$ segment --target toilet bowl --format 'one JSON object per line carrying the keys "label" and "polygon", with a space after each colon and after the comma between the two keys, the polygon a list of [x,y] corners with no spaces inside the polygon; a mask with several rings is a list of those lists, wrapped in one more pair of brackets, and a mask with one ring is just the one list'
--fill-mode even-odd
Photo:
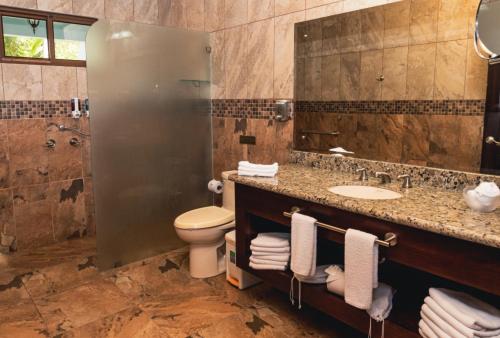
{"label": "toilet bowl", "polygon": [[228,179],[230,174],[236,173],[236,171],[222,172],[223,186],[223,207],[209,206],[191,210],[180,215],[175,219],[174,224],[176,232],[179,238],[190,244],[189,256],[190,258],[190,275],[195,278],[205,278],[215,276],[225,272],[224,234],[235,227],[235,220],[234,183]]}

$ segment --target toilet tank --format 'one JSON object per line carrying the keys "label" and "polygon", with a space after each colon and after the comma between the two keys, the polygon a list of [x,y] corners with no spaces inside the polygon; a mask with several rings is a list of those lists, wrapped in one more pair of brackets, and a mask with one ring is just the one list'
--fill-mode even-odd
{"label": "toilet tank", "polygon": [[232,174],[237,174],[237,171],[224,171],[226,172],[222,172],[223,188],[223,203],[222,207],[229,210],[235,211],[235,185],[234,181],[229,180],[229,176]]}

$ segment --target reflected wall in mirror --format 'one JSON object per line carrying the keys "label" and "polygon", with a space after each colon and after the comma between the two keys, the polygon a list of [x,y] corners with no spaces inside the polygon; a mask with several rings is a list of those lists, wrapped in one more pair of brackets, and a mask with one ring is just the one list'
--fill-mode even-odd
{"label": "reflected wall in mirror", "polygon": [[484,58],[491,59],[495,62],[500,62],[500,0],[482,0],[478,8],[476,19],[476,27],[475,34],[476,44],[479,55]]}
{"label": "reflected wall in mirror", "polygon": [[408,0],[295,24],[295,94],[296,106],[294,144],[296,150],[325,152],[334,147],[341,147],[354,152],[354,157],[468,171],[479,171],[480,166],[488,65],[475,53],[473,40],[474,24],[478,0],[455,0],[451,1],[425,0],[413,1]]}

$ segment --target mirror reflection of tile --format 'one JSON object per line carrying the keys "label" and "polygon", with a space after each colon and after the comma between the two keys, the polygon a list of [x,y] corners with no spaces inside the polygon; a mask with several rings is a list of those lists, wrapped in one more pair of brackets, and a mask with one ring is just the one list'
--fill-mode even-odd
{"label": "mirror reflection of tile", "polygon": [[[475,54],[472,37],[476,1],[450,1],[448,6],[439,6],[439,1],[428,0],[420,1],[404,1],[296,24],[295,45],[295,98],[297,102],[294,139],[296,149],[324,152],[330,148],[340,146],[356,153],[355,157],[469,171],[479,171],[487,77],[487,64]],[[341,132],[338,136],[304,133],[302,131]]]}

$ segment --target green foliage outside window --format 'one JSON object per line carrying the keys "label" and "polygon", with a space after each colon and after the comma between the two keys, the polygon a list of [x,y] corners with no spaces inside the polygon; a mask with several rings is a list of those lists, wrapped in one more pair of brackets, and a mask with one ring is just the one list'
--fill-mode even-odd
{"label": "green foliage outside window", "polygon": [[45,46],[46,40],[47,39],[35,37],[11,36],[4,36],[4,42],[5,54],[6,56],[19,57],[44,58],[48,57]]}

